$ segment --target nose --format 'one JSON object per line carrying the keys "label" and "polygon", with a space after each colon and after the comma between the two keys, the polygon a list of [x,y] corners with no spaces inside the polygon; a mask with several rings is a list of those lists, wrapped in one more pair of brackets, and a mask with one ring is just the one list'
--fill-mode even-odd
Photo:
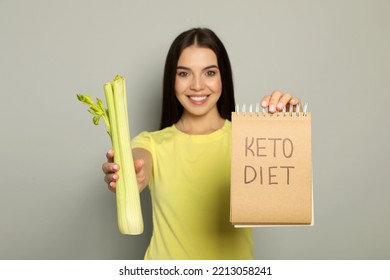
{"label": "nose", "polygon": [[201,76],[195,75],[194,76],[192,80],[191,86],[191,90],[198,91],[202,90],[204,87],[204,82]]}

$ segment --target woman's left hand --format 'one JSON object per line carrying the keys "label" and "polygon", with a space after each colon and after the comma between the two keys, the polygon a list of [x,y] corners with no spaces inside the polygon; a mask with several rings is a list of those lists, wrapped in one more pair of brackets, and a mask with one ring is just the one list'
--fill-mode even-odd
{"label": "woman's left hand", "polygon": [[282,111],[285,106],[287,111],[288,110],[290,105],[294,106],[298,104],[300,104],[300,99],[297,97],[293,97],[292,94],[288,93],[284,93],[274,90],[271,95],[265,95],[261,101],[261,107],[266,108],[268,107],[268,111],[271,113],[275,113],[277,111]]}

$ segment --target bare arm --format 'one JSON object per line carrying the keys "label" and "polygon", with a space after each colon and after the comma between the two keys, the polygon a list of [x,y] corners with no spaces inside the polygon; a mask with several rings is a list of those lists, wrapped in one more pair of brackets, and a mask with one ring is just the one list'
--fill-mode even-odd
{"label": "bare arm", "polygon": [[132,150],[133,152],[133,156],[135,168],[136,172],[139,189],[140,193],[149,183],[152,170],[152,158],[150,152],[144,149],[140,148],[136,148]]}

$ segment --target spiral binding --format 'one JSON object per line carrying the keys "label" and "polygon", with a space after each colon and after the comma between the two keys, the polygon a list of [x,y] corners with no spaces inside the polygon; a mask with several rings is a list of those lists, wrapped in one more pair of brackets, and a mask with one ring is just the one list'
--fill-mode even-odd
{"label": "spiral binding", "polygon": [[[260,104],[256,102],[255,107],[255,112],[253,112],[253,108],[252,104],[249,105],[248,112],[247,112],[246,107],[246,103],[242,105],[242,110],[240,111],[239,105],[237,103],[236,105],[236,109],[235,111],[237,116],[241,114],[240,113],[244,116],[248,113],[252,118],[253,115],[257,116],[265,116],[269,113],[267,109],[265,108],[261,108],[260,110]],[[304,111],[300,112],[300,104],[293,106],[294,105],[289,106],[289,110],[287,113],[286,108],[285,106],[282,111],[276,111],[273,115],[280,116],[278,115],[284,116],[288,115],[291,116],[295,115],[300,116],[301,112],[303,116],[304,116],[308,115],[307,114],[308,103],[306,101],[303,106],[302,110]],[[292,111],[294,111],[294,107],[295,107],[295,112]]]}

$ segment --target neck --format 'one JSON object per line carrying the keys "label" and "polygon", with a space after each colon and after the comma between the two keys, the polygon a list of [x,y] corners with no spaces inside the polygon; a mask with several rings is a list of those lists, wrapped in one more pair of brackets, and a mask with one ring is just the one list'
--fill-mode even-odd
{"label": "neck", "polygon": [[197,116],[191,116],[187,113],[185,111],[179,121],[175,124],[176,128],[183,132],[187,134],[194,135],[202,135],[209,134],[217,130],[223,128],[225,121],[217,112],[217,115],[213,117]]}

